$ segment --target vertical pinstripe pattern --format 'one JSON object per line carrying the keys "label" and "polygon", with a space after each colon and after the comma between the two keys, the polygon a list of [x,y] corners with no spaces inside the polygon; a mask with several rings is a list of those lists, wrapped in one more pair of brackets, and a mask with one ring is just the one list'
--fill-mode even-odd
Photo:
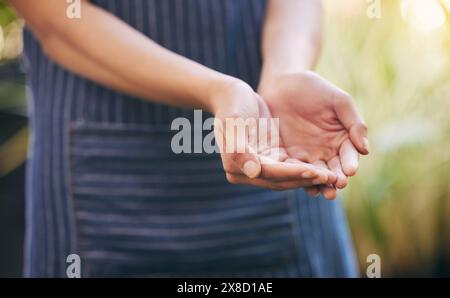
{"label": "vertical pinstripe pattern", "polygon": [[[218,155],[197,154],[175,155],[170,150],[171,132],[169,128],[172,119],[181,116],[193,118],[193,111],[145,102],[103,87],[61,68],[48,58],[31,32],[25,31],[25,60],[28,72],[30,116],[32,135],[27,173],[27,193],[26,276],[65,276],[67,254],[81,254],[83,276],[265,276],[354,276],[356,271],[353,252],[344,214],[338,202],[309,198],[304,191],[274,192],[246,186],[231,186],[226,181]],[[256,88],[261,67],[260,36],[266,1],[258,0],[97,0],[96,3],[165,47],[214,69],[238,77]]]}

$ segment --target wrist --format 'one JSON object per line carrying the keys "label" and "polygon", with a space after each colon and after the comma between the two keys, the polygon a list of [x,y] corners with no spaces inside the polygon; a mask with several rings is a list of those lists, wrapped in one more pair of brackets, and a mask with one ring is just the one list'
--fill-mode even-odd
{"label": "wrist", "polygon": [[252,88],[244,82],[239,79],[226,75],[222,75],[222,76],[210,82],[207,94],[208,109],[213,115],[217,115],[221,110],[226,109],[226,107],[233,106],[233,103],[230,101],[237,100],[234,95],[236,90],[243,88]]}
{"label": "wrist", "polygon": [[314,72],[306,68],[304,69],[288,70],[282,71],[270,70],[272,71],[263,70],[257,90],[257,93],[264,98],[269,97],[272,91],[277,89],[277,85],[279,85],[280,80],[286,79],[293,75],[298,75],[311,73]]}
{"label": "wrist", "polygon": [[[312,68],[312,63],[310,63],[308,59],[292,59],[291,63],[284,63],[278,62],[278,63],[266,61],[263,65],[261,73],[260,82],[258,86],[257,91],[262,96],[266,91],[268,89],[281,77],[292,74],[310,72]],[[295,62],[294,60],[299,60]]]}
{"label": "wrist", "polygon": [[258,83],[257,93],[264,98],[268,97],[271,92],[275,87],[277,85],[277,81],[282,77],[289,74],[291,72],[287,72],[279,71],[274,69],[270,69],[270,70],[266,67],[264,67],[261,73],[261,76],[259,84]]}

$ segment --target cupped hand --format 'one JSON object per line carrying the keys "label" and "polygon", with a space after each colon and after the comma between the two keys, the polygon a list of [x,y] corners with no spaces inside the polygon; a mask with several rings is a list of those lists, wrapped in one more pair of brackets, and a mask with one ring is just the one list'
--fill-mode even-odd
{"label": "cupped hand", "polygon": [[265,100],[273,116],[280,119],[280,132],[284,147],[289,158],[306,163],[310,163],[322,168],[331,170],[337,175],[337,180],[334,184],[307,188],[308,193],[315,195],[322,191],[326,198],[336,198],[336,188],[344,188],[348,182],[348,176],[354,176],[358,167],[359,153],[364,155],[369,153],[366,125],[354,106],[351,96],[310,70],[291,74],[281,75],[261,83],[258,92]]}
{"label": "cupped hand", "polygon": [[[290,158],[279,135],[279,130],[276,122],[273,118],[267,105],[261,97],[253,91],[249,85],[239,80],[234,80],[217,89],[213,99],[213,111],[215,118],[214,132],[216,141],[219,146],[223,165],[228,182],[235,184],[247,184],[277,190],[292,189],[332,183],[336,182],[336,175],[331,171],[316,165]],[[239,132],[238,126],[244,124],[244,129]]]}

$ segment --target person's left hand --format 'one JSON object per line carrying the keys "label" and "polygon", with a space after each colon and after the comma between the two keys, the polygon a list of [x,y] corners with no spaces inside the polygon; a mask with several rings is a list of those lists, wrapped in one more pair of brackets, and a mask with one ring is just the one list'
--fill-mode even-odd
{"label": "person's left hand", "polygon": [[321,190],[326,198],[331,199],[336,198],[336,188],[344,188],[348,182],[348,176],[354,176],[358,167],[359,153],[368,155],[367,127],[356,109],[350,96],[315,73],[310,71],[296,73],[277,76],[271,80],[263,80],[260,85],[258,91],[268,105],[273,116],[280,120],[280,135],[290,158],[309,163],[331,170],[339,177],[335,185],[325,185],[318,187],[305,188],[310,195],[317,195]]}

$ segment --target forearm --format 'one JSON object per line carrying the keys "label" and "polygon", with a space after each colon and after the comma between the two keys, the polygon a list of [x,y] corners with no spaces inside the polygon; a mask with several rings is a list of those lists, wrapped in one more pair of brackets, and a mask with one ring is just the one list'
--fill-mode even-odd
{"label": "forearm", "polygon": [[160,46],[139,32],[112,15],[88,2],[82,2],[82,18],[74,20],[66,17],[66,2],[58,0],[48,0],[44,3],[32,3],[39,1],[13,0],[11,2],[38,37],[48,55],[63,66],[79,74],[109,87],[146,99],[172,105],[190,107],[200,107],[211,111],[215,109],[211,100],[212,90],[216,90],[233,79],[174,53]]}
{"label": "forearm", "polygon": [[313,68],[319,55],[321,42],[321,0],[269,0],[267,10],[266,18],[264,24],[262,40],[263,67],[261,79],[261,85],[280,74],[292,73]]}
{"label": "forearm", "polygon": [[107,70],[97,63],[84,55],[65,42],[63,39],[55,39],[46,42],[46,52],[54,61],[75,73],[97,82],[105,86],[107,86],[138,97],[144,98],[149,94],[143,93],[142,88],[138,88],[127,80],[118,75]]}

